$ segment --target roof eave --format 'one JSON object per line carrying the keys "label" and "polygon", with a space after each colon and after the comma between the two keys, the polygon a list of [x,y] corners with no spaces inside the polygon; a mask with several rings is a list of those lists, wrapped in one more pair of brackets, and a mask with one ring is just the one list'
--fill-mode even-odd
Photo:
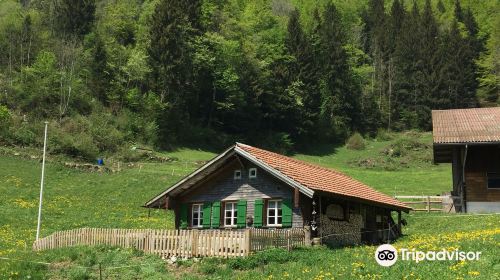
{"label": "roof eave", "polygon": [[[338,197],[345,200],[348,200],[364,204],[372,205],[392,210],[401,211],[405,212],[406,213],[410,213],[408,212],[414,209],[406,205],[403,205],[393,204],[385,202],[381,202],[373,200],[361,198],[354,196],[347,195],[326,191],[322,190],[321,192]],[[404,202],[402,202],[396,199],[400,203],[404,204]]]}
{"label": "roof eave", "polygon": [[500,141],[477,141],[475,142],[433,142],[433,145],[436,146],[455,146],[474,145],[499,145],[500,143]]}
{"label": "roof eave", "polygon": [[227,155],[231,152],[232,152],[235,147],[235,144],[227,149],[222,153],[215,157],[204,165],[193,172],[179,181],[174,185],[166,190],[157,195],[153,198],[146,202],[144,206],[148,207],[159,199],[160,199],[165,196],[169,193],[175,190],[181,186],[190,179],[202,172],[214,163],[216,162]]}

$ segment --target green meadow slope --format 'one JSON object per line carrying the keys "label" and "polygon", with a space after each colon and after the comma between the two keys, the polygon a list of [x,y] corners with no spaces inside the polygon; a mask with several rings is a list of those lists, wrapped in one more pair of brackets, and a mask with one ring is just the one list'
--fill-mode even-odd
{"label": "green meadow slope", "polygon": [[[29,275],[33,279],[43,278],[64,279],[99,279],[99,263],[103,266],[104,279],[170,279],[174,278],[201,279],[207,278],[222,279],[233,277],[244,279],[266,278],[323,279],[339,278],[346,279],[356,278],[375,279],[390,277],[413,279],[428,279],[435,271],[447,279],[456,274],[463,278],[493,279],[488,275],[499,275],[500,216],[464,217],[460,216],[446,217],[411,214],[404,217],[409,221],[405,231],[408,235],[398,241],[397,245],[424,249],[439,248],[443,246],[482,251],[484,258],[481,262],[467,263],[448,262],[416,265],[401,263],[388,270],[381,270],[372,257],[375,248],[371,246],[337,249],[320,248],[297,250],[290,254],[279,249],[257,254],[244,260],[231,260],[227,261],[207,259],[200,262],[184,261],[177,265],[165,265],[160,258],[131,250],[104,247],[90,248],[70,248],[37,253],[30,252],[36,229],[40,167],[39,161],[13,156],[1,155],[0,163],[0,259],[0,272],[0,279],[26,279]],[[172,213],[153,209],[149,218],[147,210],[140,206],[151,197],[171,185],[215,155],[209,152],[185,149],[173,152],[160,155],[178,159],[168,163],[136,162],[131,166],[124,164],[121,171],[113,174],[81,171],[65,167],[57,157],[50,158],[47,167],[42,230],[41,235],[45,236],[55,231],[80,227],[159,228],[173,228]],[[448,190],[450,183],[450,167],[446,165],[433,165],[430,161],[430,134],[409,133],[390,135],[383,139],[366,141],[365,150],[349,150],[344,147],[333,150],[322,151],[321,155],[293,155],[297,158],[340,170],[388,194],[438,194]],[[52,263],[50,265],[32,262]]]}

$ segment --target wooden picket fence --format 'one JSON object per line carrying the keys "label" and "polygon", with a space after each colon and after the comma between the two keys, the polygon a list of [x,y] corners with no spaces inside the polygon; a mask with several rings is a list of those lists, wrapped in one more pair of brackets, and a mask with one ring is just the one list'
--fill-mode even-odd
{"label": "wooden picket fence", "polygon": [[93,228],[82,228],[57,232],[33,242],[33,250],[37,251],[83,245],[93,246],[98,245],[105,245],[139,249],[145,252],[159,255],[164,258],[172,256],[183,257],[205,257],[214,256],[228,258],[228,257],[247,256],[252,252],[272,247],[284,247],[290,249],[297,246],[306,245],[306,235],[304,229],[255,229],[233,230],[165,230],[141,229],[115,229]]}
{"label": "wooden picket fence", "polygon": [[409,195],[407,196],[395,196],[396,199],[400,200],[413,208],[413,211],[429,212],[450,212],[453,207],[453,197],[448,195],[438,196],[423,196]]}
{"label": "wooden picket fence", "polygon": [[251,229],[251,238],[250,251],[256,251],[263,250],[269,248],[275,247],[286,248],[289,250],[294,247],[307,245],[306,243],[305,230],[300,228],[292,228],[287,230],[277,229]]}

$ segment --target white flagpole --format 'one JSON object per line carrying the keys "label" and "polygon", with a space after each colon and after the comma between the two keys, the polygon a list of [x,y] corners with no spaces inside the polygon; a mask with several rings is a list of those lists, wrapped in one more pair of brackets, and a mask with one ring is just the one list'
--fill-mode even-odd
{"label": "white flagpole", "polygon": [[47,140],[47,131],[48,123],[46,120],[45,122],[44,144],[43,152],[42,169],[41,179],[40,192],[39,204],[38,219],[37,227],[36,240],[38,240],[39,239],[41,222],[42,202],[43,194],[44,181],[45,165],[46,152]]}

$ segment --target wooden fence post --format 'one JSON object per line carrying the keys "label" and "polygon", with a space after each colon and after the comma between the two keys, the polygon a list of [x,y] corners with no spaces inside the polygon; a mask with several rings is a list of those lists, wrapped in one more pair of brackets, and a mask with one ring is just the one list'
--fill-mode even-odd
{"label": "wooden fence post", "polygon": [[309,247],[310,245],[311,247],[311,230],[310,226],[304,226],[304,233],[305,245]]}
{"label": "wooden fence post", "polygon": [[251,250],[251,243],[252,229],[249,229],[249,228],[245,230],[245,236],[244,234],[245,240],[245,255],[248,256],[250,254]]}
{"label": "wooden fence post", "polygon": [[198,249],[199,243],[198,241],[199,231],[198,229],[193,229],[192,232],[192,236],[191,234],[192,239],[191,244],[191,256],[193,257],[197,257],[198,253]]}
{"label": "wooden fence post", "polygon": [[427,196],[427,212],[429,213],[431,209],[430,198],[430,196]]}

